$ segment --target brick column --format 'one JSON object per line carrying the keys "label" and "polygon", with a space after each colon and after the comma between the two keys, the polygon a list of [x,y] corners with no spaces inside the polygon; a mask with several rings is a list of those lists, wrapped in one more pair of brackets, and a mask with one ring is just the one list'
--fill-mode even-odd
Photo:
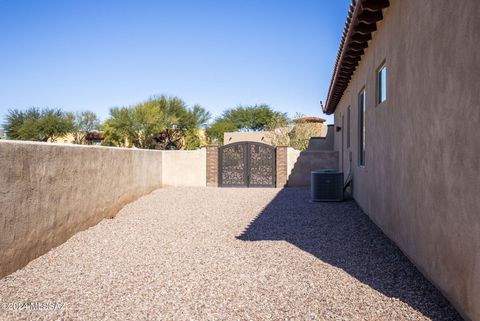
{"label": "brick column", "polygon": [[285,187],[287,183],[287,165],[288,159],[287,155],[288,149],[287,151],[288,146],[277,146],[276,149],[276,187]]}
{"label": "brick column", "polygon": [[207,146],[206,155],[206,163],[207,161],[206,168],[206,185],[209,187],[218,187],[218,145],[209,145]]}

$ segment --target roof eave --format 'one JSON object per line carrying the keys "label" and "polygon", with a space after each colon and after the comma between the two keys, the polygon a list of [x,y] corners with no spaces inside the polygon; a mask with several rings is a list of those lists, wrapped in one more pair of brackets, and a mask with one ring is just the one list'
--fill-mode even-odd
{"label": "roof eave", "polygon": [[330,85],[327,100],[323,110],[328,115],[333,114],[360,60],[364,53],[364,49],[368,48],[368,42],[372,37],[372,33],[377,29],[376,23],[383,19],[383,15],[382,10],[390,5],[389,0],[353,0],[350,6],[346,21],[344,30],[340,44],[339,50]]}

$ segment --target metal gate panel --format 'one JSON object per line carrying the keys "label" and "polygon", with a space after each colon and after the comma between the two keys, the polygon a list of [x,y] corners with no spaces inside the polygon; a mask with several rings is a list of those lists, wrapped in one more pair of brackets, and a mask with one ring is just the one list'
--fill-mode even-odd
{"label": "metal gate panel", "polygon": [[275,187],[276,177],[275,178],[276,166],[275,148],[267,144],[252,142],[240,142],[226,145],[219,148],[219,186],[224,187]]}
{"label": "metal gate panel", "polygon": [[260,143],[249,143],[248,146],[249,154],[248,152],[249,160],[249,187],[275,187],[275,150],[272,146]]}
{"label": "metal gate panel", "polygon": [[248,159],[248,154],[247,145],[242,143],[234,143],[236,144],[225,145],[219,149],[219,164],[220,168],[219,173],[220,177],[219,178],[220,186],[227,187],[247,187],[248,185],[247,165]]}

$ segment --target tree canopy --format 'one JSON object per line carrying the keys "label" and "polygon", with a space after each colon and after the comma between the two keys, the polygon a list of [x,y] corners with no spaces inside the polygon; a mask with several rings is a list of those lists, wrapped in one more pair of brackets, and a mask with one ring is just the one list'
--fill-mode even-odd
{"label": "tree canopy", "polygon": [[46,108],[42,109],[34,107],[21,111],[16,109],[10,110],[6,118],[5,128],[10,139],[41,141],[53,141],[67,134],[72,134],[74,144],[88,144],[87,136],[98,130],[103,131],[99,135],[103,136],[103,145],[149,149],[196,149],[208,142],[223,144],[224,132],[243,131],[271,131],[271,142],[275,145],[288,145],[301,150],[305,149],[311,136],[318,136],[321,131],[322,125],[300,124],[292,125],[286,113],[279,112],[265,104],[245,106],[239,106],[226,110],[210,124],[211,113],[198,104],[190,108],[181,98],[162,95],[153,97],[136,105],[115,107],[111,108],[109,117],[102,125],[95,113],[89,111],[66,113],[59,109]]}
{"label": "tree canopy", "polygon": [[54,141],[57,138],[65,135],[73,130],[72,118],[60,109],[56,109],[46,108],[41,110],[35,106],[24,111],[16,110],[18,109],[9,110],[6,120],[5,129],[7,130],[9,138],[13,139],[22,140],[41,141],[46,142],[50,140]]}
{"label": "tree canopy", "polygon": [[90,111],[83,111],[81,112],[77,112],[73,114],[69,114],[72,120],[72,124],[73,126],[72,131],[73,139],[75,144],[86,144],[86,138],[87,134],[94,131],[99,130],[101,126],[98,118],[96,114]]}
{"label": "tree canopy", "polygon": [[223,133],[231,131],[257,131],[268,130],[274,122],[277,126],[285,126],[288,124],[289,120],[286,113],[279,112],[272,109],[269,105],[261,104],[262,105],[244,106],[238,106],[238,107],[226,110],[221,116],[217,118],[207,130],[207,134],[212,141],[223,143]]}
{"label": "tree canopy", "polygon": [[138,148],[153,149],[164,149],[168,143],[173,143],[177,148],[184,147],[188,149],[200,147],[200,142],[198,128],[205,125],[208,121],[211,115],[202,107],[196,104],[193,108],[189,109],[184,101],[177,97],[168,97],[163,95],[158,97],[154,97],[146,101],[131,107],[115,107],[110,110],[110,118],[106,120],[103,128],[105,137],[104,144],[119,146],[134,146]]}

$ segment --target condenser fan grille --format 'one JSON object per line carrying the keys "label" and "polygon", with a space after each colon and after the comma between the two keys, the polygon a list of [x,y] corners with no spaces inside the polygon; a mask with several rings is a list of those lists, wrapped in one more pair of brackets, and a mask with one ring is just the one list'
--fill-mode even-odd
{"label": "condenser fan grille", "polygon": [[317,170],[311,172],[311,199],[313,202],[330,201],[343,201],[343,182],[344,178],[343,173],[336,170],[328,169],[323,170]]}

